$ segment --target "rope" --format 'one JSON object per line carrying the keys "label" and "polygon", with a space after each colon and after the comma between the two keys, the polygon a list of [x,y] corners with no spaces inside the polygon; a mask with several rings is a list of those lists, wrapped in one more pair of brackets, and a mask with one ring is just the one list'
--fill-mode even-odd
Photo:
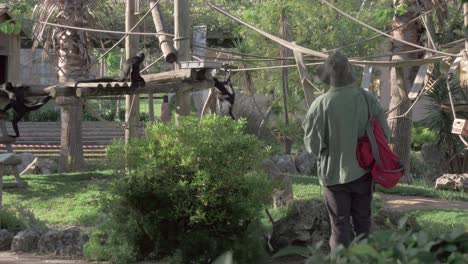
{"label": "rope", "polygon": [[[232,72],[252,71],[256,70],[260,70],[275,69],[288,68],[297,67],[297,65],[293,64],[295,65],[287,65],[269,66],[263,67],[247,68],[231,69]],[[323,63],[309,63],[304,65],[308,66],[315,65],[319,65]]]}
{"label": "rope", "polygon": [[84,109],[94,117],[105,124],[112,128],[118,128],[122,129],[124,127],[115,124],[112,122],[105,119],[98,113],[93,110],[87,103],[83,98],[80,98],[81,102],[83,103]]}
{"label": "rope", "polygon": [[[207,3],[212,9],[253,30],[275,42],[281,45],[304,54],[315,56],[321,58],[326,58],[329,56],[323,53],[312,50],[298,45],[294,43],[290,42],[268,33],[250,24],[234,16],[209,2]],[[441,60],[447,56],[440,56],[424,59],[411,60],[397,61],[385,62],[377,61],[367,61],[349,60],[350,63],[355,64],[368,65],[377,66],[394,67],[413,66],[420,65],[430,63],[437,62]],[[411,45],[427,50],[427,48],[420,46],[411,43]],[[445,53],[445,55],[452,56],[459,56],[451,54]],[[440,51],[435,53],[441,53]],[[431,51],[435,51],[430,49],[429,49]]]}
{"label": "rope", "polygon": [[164,56],[163,54],[162,56],[157,59],[157,60],[153,62],[142,70],[139,72],[142,73],[148,69],[161,60]]}
{"label": "rope", "polygon": [[[421,99],[424,94],[426,90],[429,90],[433,88],[441,79],[441,77],[439,77],[431,86],[427,88],[425,87],[423,88],[407,111],[401,115],[386,119],[389,121],[401,118],[407,118],[407,116],[415,106],[417,102]],[[388,113],[392,112],[396,109],[402,104],[403,100],[399,102],[397,106],[392,109],[393,110],[388,112]]]}
{"label": "rope", "polygon": [[[81,70],[79,73],[83,73],[85,71],[89,69],[95,64],[98,62],[109,53],[123,41],[129,35],[127,34],[126,34],[110,48],[105,52],[97,59],[93,62],[88,65],[82,69]],[[159,0],[158,0],[138,21],[130,30],[131,33],[151,12],[158,4],[161,1]]]}
{"label": "rope", "polygon": [[[416,21],[423,16],[424,16],[433,12],[441,7],[442,6],[437,6],[437,7],[430,10],[412,19],[406,23],[385,32],[386,33],[388,34],[403,27],[407,26],[412,23]],[[360,41],[347,45],[338,48],[336,49],[341,49],[358,45],[362,43],[367,42],[382,36],[381,34],[378,34],[374,36],[364,40]],[[331,51],[332,50],[328,50],[327,52]]]}
{"label": "rope", "polygon": [[388,34],[369,25],[353,17],[339,9],[325,0],[319,0],[321,1],[339,13],[343,15],[357,23],[365,27],[385,36],[396,41],[400,42],[413,47],[436,53],[441,55],[453,57],[457,57],[458,55],[448,53],[439,51],[425,47],[416,44],[400,39],[398,39]]}
{"label": "rope", "polygon": [[43,21],[30,19],[26,18],[22,18],[18,20],[23,20],[30,21],[34,23],[38,23],[46,25],[51,26],[62,28],[74,29],[74,30],[91,32],[104,33],[123,35],[132,35],[157,36],[164,35],[173,37],[174,35],[173,34],[163,33],[158,33],[138,32],[134,32],[130,31],[130,32],[119,31],[105,30],[89,28],[69,26],[56,23],[47,22]]}

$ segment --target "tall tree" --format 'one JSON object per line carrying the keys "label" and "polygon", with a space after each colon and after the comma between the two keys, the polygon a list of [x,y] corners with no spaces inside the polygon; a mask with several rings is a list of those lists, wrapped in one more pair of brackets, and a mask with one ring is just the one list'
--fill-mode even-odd
{"label": "tall tree", "polygon": [[[389,109],[397,109],[389,114],[389,123],[392,133],[392,137],[390,141],[390,146],[400,157],[404,162],[405,174],[402,180],[404,182],[412,182],[412,177],[410,171],[410,156],[411,134],[412,121],[411,118],[404,118],[392,119],[392,117],[398,116],[404,113],[409,109],[411,102],[408,98],[408,93],[413,83],[419,67],[404,67],[402,68],[392,68],[391,73],[391,99]],[[394,0],[395,9],[403,10],[403,12],[397,11],[392,21],[393,37],[423,46],[422,39],[423,27],[421,22],[417,21],[400,28],[400,26],[407,23],[416,17],[421,13],[421,9],[418,4],[418,0]],[[409,53],[393,56],[391,60],[396,61],[422,58],[424,54],[421,51],[416,53]],[[415,48],[397,41],[393,41],[392,52],[397,53],[407,51],[414,50]]]}
{"label": "tall tree", "polygon": [[[35,45],[39,45],[43,41],[44,50],[54,49],[57,59],[58,70],[57,74],[59,82],[71,81],[76,80],[80,77],[87,77],[89,74],[90,55],[89,51],[91,48],[89,39],[86,32],[60,27],[52,27],[41,24],[35,24],[33,30],[33,34],[37,37]],[[56,97],[56,103],[61,106],[61,120],[62,124],[61,133],[61,146],[59,168],[60,171],[75,171],[83,169],[84,163],[82,140],[82,113],[83,105],[81,99],[70,97]],[[90,11],[95,10],[103,10],[103,0],[43,0],[36,9],[34,15],[37,20],[53,22],[58,24],[77,27],[91,27],[92,22],[96,20],[96,16]]]}
{"label": "tall tree", "polygon": [[[288,97],[289,93],[289,84],[288,79],[289,71],[287,67],[284,67],[281,69],[282,77],[282,90],[284,113],[284,118],[285,126],[288,128],[289,124]],[[290,41],[291,39],[291,35],[289,31],[288,24],[287,8],[284,6],[280,6],[280,13],[279,24],[280,28],[279,32],[279,36],[284,39]],[[285,154],[291,154],[292,142],[291,138],[285,136],[283,141]],[[291,56],[291,51],[287,48],[283,46],[280,46],[280,54],[279,52],[280,57],[287,57]],[[281,60],[281,65],[286,66],[289,62],[285,60]]]}

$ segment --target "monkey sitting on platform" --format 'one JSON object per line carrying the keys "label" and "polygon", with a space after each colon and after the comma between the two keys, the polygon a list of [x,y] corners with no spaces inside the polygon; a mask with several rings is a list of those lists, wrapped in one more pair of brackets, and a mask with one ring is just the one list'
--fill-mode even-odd
{"label": "monkey sitting on platform", "polygon": [[79,83],[105,82],[124,82],[129,81],[132,83],[132,87],[134,86],[133,84],[141,83],[144,84],[145,82],[144,78],[140,74],[140,67],[145,58],[144,53],[140,52],[136,56],[132,57],[125,61],[121,70],[121,76],[118,78],[103,78],[88,80],[77,81],[74,86],[77,87]]}
{"label": "monkey sitting on platform", "polygon": [[28,112],[30,112],[38,109],[48,102],[52,97],[48,96],[41,100],[37,101],[31,101],[25,98],[24,94],[24,90],[28,86],[21,86],[15,87],[9,82],[5,82],[0,89],[0,91],[6,93],[9,99],[9,103],[1,110],[4,113],[11,108],[13,108],[15,115],[12,121],[12,125],[16,135],[10,137],[19,137],[20,135],[18,127],[18,123],[24,115]]}

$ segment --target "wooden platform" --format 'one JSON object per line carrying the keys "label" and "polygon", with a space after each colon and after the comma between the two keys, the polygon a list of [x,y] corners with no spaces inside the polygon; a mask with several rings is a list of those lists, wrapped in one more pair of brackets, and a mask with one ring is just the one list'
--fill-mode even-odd
{"label": "wooden platform", "polygon": [[211,74],[212,68],[190,68],[154,74],[142,75],[147,83],[138,85],[126,82],[104,82],[82,83],[68,82],[60,83],[49,87],[33,85],[24,85],[30,87],[25,89],[25,93],[26,97],[35,96],[43,96],[50,95],[54,97],[59,96],[76,96],[80,97],[95,96],[120,95],[131,94],[164,94],[185,91],[194,91],[213,88],[214,83]]}

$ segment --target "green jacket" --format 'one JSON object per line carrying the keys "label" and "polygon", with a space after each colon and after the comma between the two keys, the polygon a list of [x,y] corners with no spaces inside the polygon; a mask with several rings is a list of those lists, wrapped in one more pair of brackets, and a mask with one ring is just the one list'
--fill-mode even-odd
{"label": "green jacket", "polygon": [[[317,160],[318,175],[322,185],[329,186],[338,184],[342,184],[353,181],[364,175],[367,171],[359,166],[356,156],[357,140],[364,135],[366,126],[368,119],[368,113],[366,101],[361,91],[353,85],[339,87],[333,87],[327,92],[314,100],[309,110],[303,123],[303,127],[305,132],[304,141],[306,150],[314,156]],[[387,124],[386,116],[381,106],[376,97],[366,92],[370,108],[371,114],[377,118],[387,138],[390,136],[390,130]]]}

